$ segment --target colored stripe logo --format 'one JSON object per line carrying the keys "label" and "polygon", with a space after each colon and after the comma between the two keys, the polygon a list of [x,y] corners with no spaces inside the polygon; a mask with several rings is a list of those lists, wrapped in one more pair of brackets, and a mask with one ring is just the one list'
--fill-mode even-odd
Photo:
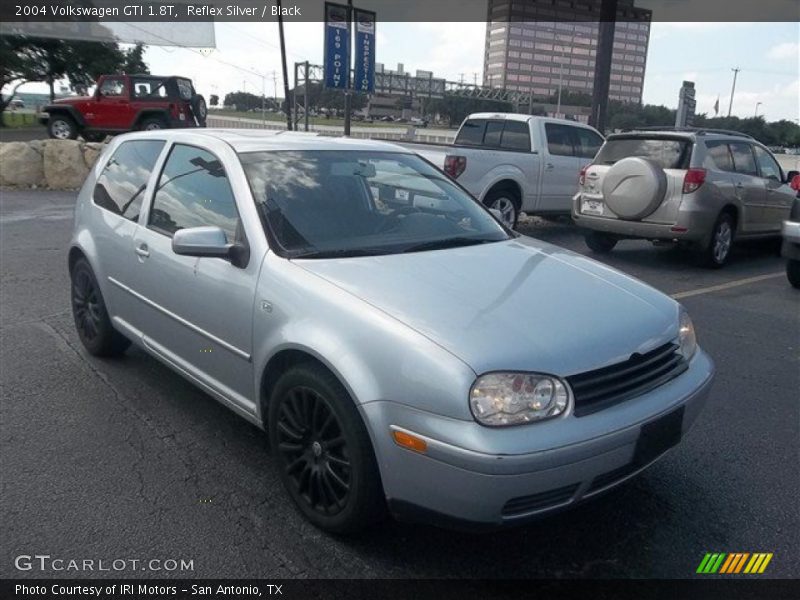
{"label": "colored stripe logo", "polygon": [[764,573],[773,556],[773,553],[706,553],[696,571],[699,574],[760,574]]}

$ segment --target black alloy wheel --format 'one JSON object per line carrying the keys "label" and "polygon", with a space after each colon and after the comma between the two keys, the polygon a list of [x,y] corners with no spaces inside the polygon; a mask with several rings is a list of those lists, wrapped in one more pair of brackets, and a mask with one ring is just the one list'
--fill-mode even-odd
{"label": "black alloy wheel", "polygon": [[268,428],[270,445],[284,486],[301,513],[314,525],[330,533],[347,534],[358,532],[386,515],[385,496],[371,441],[364,422],[354,402],[338,378],[322,365],[310,362],[296,365],[279,376],[270,394],[268,410]]}
{"label": "black alloy wheel", "polygon": [[283,460],[286,472],[298,496],[314,511],[327,515],[336,515],[346,506],[351,487],[351,465],[348,448],[340,425],[328,402],[314,390],[306,387],[294,387],[281,404],[277,425],[278,450]]}

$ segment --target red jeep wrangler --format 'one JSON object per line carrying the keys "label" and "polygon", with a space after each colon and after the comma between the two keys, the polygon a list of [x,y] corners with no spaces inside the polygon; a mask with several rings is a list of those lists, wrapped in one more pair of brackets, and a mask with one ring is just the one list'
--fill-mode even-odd
{"label": "red jeep wrangler", "polygon": [[58,100],[44,108],[39,121],[47,127],[50,138],[63,139],[75,139],[79,134],[88,141],[102,140],[108,134],[117,134],[135,130],[150,130],[168,128],[205,127],[207,108],[204,98],[196,93],[190,79],[176,76],[123,75],[103,75],[98,78],[94,95],[71,97]]}

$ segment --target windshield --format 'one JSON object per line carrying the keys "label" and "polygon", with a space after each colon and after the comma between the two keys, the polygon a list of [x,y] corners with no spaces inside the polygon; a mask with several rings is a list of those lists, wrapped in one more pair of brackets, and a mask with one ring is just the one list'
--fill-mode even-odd
{"label": "windshield", "polygon": [[688,168],[690,141],[664,138],[654,138],[632,137],[630,138],[616,138],[607,140],[594,160],[595,164],[611,165],[618,161],[628,157],[640,157],[652,160],[662,168],[671,169]]}
{"label": "windshield", "polygon": [[244,153],[240,157],[258,207],[266,226],[285,252],[292,257],[321,258],[336,256],[356,256],[419,251],[508,240],[509,235],[485,209],[439,171],[415,155],[396,153],[348,151],[288,151]]}

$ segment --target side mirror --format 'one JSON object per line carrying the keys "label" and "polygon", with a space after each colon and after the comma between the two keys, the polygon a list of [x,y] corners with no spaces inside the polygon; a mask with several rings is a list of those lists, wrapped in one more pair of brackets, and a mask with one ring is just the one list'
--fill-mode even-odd
{"label": "side mirror", "polygon": [[179,255],[202,257],[230,258],[233,245],[228,243],[226,236],[222,229],[216,226],[204,226],[177,230],[172,239],[172,250]]}
{"label": "side mirror", "polygon": [[493,208],[489,208],[489,210],[495,217],[498,220],[502,223],[503,221],[503,217],[502,213],[499,209]]}

